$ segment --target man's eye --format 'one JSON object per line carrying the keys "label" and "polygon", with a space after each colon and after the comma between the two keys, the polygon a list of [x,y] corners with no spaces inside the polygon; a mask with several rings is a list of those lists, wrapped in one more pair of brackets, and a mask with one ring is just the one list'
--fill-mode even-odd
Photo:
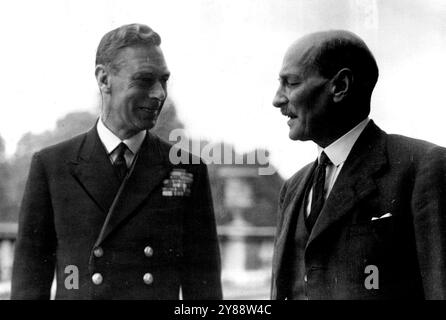
{"label": "man's eye", "polygon": [[153,82],[153,79],[149,78],[140,78],[142,79],[138,79],[138,81],[146,83],[150,83]]}
{"label": "man's eye", "polygon": [[147,86],[151,86],[153,83],[153,79],[147,78],[143,78],[141,79],[137,79],[136,82],[137,85],[147,87]]}
{"label": "man's eye", "polygon": [[283,79],[279,79],[281,85],[284,86],[295,86],[300,84],[300,81],[295,80]]}
{"label": "man's eye", "polygon": [[286,83],[286,85],[291,86],[295,86],[300,84],[300,82],[295,80],[287,80]]}
{"label": "man's eye", "polygon": [[[141,86],[145,86],[145,87],[154,85],[155,81],[156,81],[155,79],[147,78],[136,79],[136,83]],[[167,83],[168,79],[169,78],[163,78],[159,79],[159,82],[164,85],[165,84]]]}

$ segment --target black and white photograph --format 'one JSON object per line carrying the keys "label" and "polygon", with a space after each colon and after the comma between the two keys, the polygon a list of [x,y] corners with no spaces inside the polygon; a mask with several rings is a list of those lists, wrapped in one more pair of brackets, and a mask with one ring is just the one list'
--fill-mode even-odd
{"label": "black and white photograph", "polygon": [[[446,300],[446,98],[444,86],[446,71],[446,2],[441,0],[94,0],[20,0],[0,2],[0,60],[2,64],[0,118],[0,300],[146,300],[235,301],[231,307],[216,309],[179,305],[171,312],[178,316],[197,315],[206,318],[220,311],[227,316],[249,312],[271,315],[271,303],[277,300]],[[251,301],[238,307],[236,301]]]}

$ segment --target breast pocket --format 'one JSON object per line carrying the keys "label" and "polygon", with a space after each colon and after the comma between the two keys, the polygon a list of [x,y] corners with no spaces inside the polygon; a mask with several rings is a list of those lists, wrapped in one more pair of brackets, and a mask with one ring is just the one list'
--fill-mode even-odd
{"label": "breast pocket", "polygon": [[378,240],[385,240],[386,237],[391,236],[394,228],[394,217],[387,217],[380,219],[372,220],[356,224],[351,225],[349,228],[349,237],[352,238],[357,237],[363,235],[372,235]]}
{"label": "breast pocket", "polygon": [[349,249],[348,252],[349,256],[354,259],[354,263],[360,263],[361,267],[365,267],[366,265],[386,263],[389,259],[395,246],[395,226],[393,217],[386,218],[368,221],[350,226],[348,232]]}

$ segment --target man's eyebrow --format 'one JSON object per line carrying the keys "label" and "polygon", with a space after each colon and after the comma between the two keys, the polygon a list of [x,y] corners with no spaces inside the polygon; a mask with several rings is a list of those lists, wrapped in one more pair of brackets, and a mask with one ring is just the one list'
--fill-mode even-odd
{"label": "man's eyebrow", "polygon": [[132,77],[133,79],[147,77],[151,77],[155,75],[153,74],[155,73],[146,71],[144,72],[138,72],[132,75]]}
{"label": "man's eyebrow", "polygon": [[280,73],[279,75],[279,79],[281,79],[285,80],[291,78],[297,79],[301,79],[301,76],[297,74],[293,73]]}
{"label": "man's eyebrow", "polygon": [[[141,71],[143,72],[138,72],[134,74],[133,74],[131,78],[133,79],[148,78],[158,76],[155,72],[145,71]],[[167,77],[168,78],[170,77],[170,73],[168,72],[166,73],[161,75],[160,77],[165,78]]]}

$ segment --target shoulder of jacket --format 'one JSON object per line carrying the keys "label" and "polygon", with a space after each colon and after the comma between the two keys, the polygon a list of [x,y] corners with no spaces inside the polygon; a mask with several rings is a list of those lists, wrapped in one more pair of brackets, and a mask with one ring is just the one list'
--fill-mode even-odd
{"label": "shoulder of jacket", "polygon": [[395,134],[387,134],[387,151],[389,154],[393,154],[398,157],[404,156],[405,157],[409,156],[412,161],[416,161],[428,157],[442,156],[446,155],[446,148],[440,146],[428,141],[413,138],[401,135]]}
{"label": "shoulder of jacket", "polygon": [[60,159],[64,159],[72,156],[72,154],[76,153],[86,137],[87,133],[85,132],[74,137],[46,147],[36,152],[35,152],[34,156],[39,157],[43,159],[51,158],[52,159],[56,158]]}

